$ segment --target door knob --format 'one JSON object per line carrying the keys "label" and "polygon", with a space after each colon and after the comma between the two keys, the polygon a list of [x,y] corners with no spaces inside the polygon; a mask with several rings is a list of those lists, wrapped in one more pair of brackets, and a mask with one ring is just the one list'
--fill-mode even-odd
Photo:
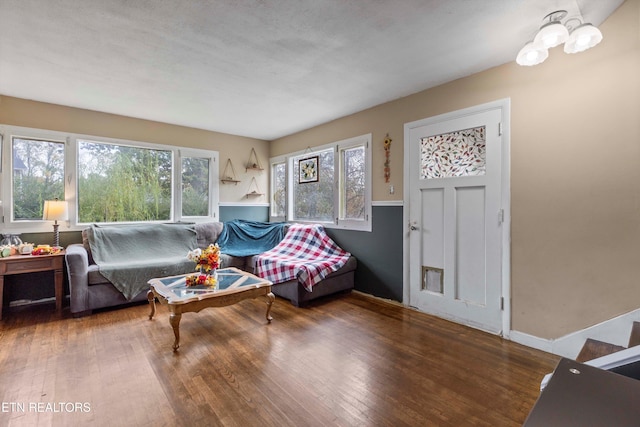
{"label": "door knob", "polygon": [[412,222],[414,223],[409,223],[409,229],[410,231],[414,231],[418,230],[418,227],[416,226],[416,222]]}

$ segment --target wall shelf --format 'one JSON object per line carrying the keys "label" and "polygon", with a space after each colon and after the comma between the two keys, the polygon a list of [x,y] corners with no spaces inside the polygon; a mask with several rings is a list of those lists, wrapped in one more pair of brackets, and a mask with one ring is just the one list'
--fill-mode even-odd
{"label": "wall shelf", "polygon": [[253,176],[249,186],[249,187],[245,196],[246,198],[253,197],[258,197],[263,195],[265,194],[261,192],[259,188],[256,180]]}
{"label": "wall shelf", "polygon": [[250,154],[246,167],[246,171],[253,170],[255,170],[262,171],[263,169],[262,165],[261,165],[254,148],[252,148]]}
{"label": "wall shelf", "polygon": [[236,178],[236,173],[230,158],[229,158],[226,163],[225,168],[222,174],[221,182],[225,184],[230,183],[236,184],[237,186],[237,183],[242,182]]}

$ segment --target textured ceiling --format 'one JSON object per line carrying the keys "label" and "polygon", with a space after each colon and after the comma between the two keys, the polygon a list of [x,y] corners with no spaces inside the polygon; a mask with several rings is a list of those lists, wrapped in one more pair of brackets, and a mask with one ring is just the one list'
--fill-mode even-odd
{"label": "textured ceiling", "polygon": [[534,36],[545,15],[557,9],[569,10],[569,16],[581,13],[588,22],[598,25],[621,4],[620,0],[247,0],[0,0],[0,94],[245,136],[270,140],[514,60],[519,49]]}

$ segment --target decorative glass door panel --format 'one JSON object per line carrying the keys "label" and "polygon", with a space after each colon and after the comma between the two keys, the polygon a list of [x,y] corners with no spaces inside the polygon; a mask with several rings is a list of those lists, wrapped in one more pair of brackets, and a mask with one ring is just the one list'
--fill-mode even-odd
{"label": "decorative glass door panel", "polygon": [[471,176],[480,176],[485,174],[486,166],[486,147],[485,126],[446,133],[422,138],[420,144],[420,158],[421,164],[420,179],[426,179]]}

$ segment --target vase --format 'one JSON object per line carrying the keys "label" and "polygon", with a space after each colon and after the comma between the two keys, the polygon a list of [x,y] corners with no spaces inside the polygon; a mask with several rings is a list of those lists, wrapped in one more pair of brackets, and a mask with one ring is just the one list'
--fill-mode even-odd
{"label": "vase", "polygon": [[3,245],[7,245],[16,246],[16,247],[23,243],[19,236],[21,235],[17,234],[2,234],[3,239],[2,240],[0,244]]}
{"label": "vase", "polygon": [[213,277],[214,281],[215,281],[214,285],[212,285],[213,288],[218,289],[218,273],[217,269],[213,269],[209,271],[209,276]]}
{"label": "vase", "polygon": [[214,282],[213,284],[207,285],[215,289],[217,288],[218,278],[218,274],[217,269],[210,269],[208,272],[204,266],[201,266],[199,270],[199,274],[207,276],[207,278],[213,278]]}

